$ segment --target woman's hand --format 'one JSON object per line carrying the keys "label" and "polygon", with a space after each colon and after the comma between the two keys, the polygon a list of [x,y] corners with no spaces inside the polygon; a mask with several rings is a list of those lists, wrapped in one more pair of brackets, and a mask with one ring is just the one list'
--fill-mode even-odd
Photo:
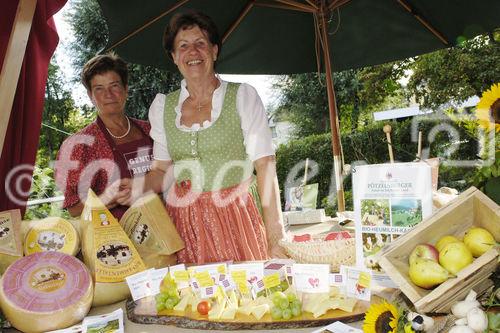
{"label": "woman's hand", "polygon": [[290,257],[287,254],[285,249],[277,243],[273,244],[269,244],[268,253],[269,257],[273,259],[273,258],[286,259]]}
{"label": "woman's hand", "polygon": [[131,181],[128,177],[123,179],[120,179],[114,182],[109,186],[106,189],[100,196],[101,201],[105,204],[108,209],[114,208],[118,205],[124,205],[128,206],[132,203],[130,201],[131,195]]}

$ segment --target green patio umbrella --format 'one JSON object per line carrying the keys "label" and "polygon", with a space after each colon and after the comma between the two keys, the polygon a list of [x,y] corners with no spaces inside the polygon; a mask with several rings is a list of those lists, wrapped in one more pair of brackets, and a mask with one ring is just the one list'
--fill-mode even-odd
{"label": "green patio umbrella", "polygon": [[217,72],[227,74],[285,74],[324,71],[326,75],[338,204],[338,210],[344,210],[344,199],[341,172],[342,167],[340,138],[335,98],[331,72],[379,64],[418,55],[454,45],[458,40],[489,32],[500,26],[500,0],[266,0],[98,0],[106,19],[109,31],[108,50],[113,49],[129,62],[150,65],[175,71],[175,65],[170,62],[162,48],[162,36],[164,28],[171,17],[177,11],[194,9],[203,11],[214,19],[223,37],[223,46],[218,58]]}

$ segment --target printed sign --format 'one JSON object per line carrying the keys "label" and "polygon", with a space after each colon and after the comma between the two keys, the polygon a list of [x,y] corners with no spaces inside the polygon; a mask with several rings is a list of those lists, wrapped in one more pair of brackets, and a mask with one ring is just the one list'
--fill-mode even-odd
{"label": "printed sign", "polygon": [[388,243],[410,230],[424,219],[432,214],[432,196],[431,167],[424,163],[395,163],[393,164],[364,165],[353,167],[353,192],[355,220],[356,254],[357,266],[368,268],[381,277],[376,279],[377,283],[389,287],[395,286],[383,272],[379,264],[380,250]]}
{"label": "printed sign", "polygon": [[330,269],[329,265],[323,264],[294,264],[292,267],[293,280],[295,287],[297,291],[312,293],[329,293],[329,275]]}

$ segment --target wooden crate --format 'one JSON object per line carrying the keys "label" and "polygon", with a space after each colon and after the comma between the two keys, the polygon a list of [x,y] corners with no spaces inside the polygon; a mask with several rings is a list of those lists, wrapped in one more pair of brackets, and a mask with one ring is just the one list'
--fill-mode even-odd
{"label": "wooden crate", "polygon": [[464,299],[468,292],[473,289],[480,294],[493,284],[488,278],[495,270],[499,261],[499,255],[498,248],[492,248],[459,272],[455,278],[451,278],[432,290],[428,290],[418,287],[412,283],[408,275],[409,267],[408,259],[411,252],[417,244],[426,243],[435,244],[442,236],[453,235],[461,239],[467,229],[473,226],[483,227],[492,233],[498,243],[500,240],[500,207],[480,191],[475,188],[471,187],[456,199],[419,224],[409,232],[401,236],[384,248],[381,256],[380,265],[413,304],[418,312],[425,313],[443,313],[448,312],[455,301]]}

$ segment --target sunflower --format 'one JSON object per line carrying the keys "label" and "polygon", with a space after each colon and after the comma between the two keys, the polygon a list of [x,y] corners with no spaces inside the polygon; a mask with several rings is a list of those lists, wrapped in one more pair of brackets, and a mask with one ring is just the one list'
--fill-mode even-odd
{"label": "sunflower", "polygon": [[399,317],[399,313],[396,307],[392,304],[385,302],[377,304],[372,304],[369,308],[365,315],[363,326],[363,332],[368,333],[396,333]]}
{"label": "sunflower", "polygon": [[476,116],[479,125],[487,131],[495,129],[496,132],[500,132],[500,82],[492,85],[490,89],[483,92],[482,96],[476,108]]}

